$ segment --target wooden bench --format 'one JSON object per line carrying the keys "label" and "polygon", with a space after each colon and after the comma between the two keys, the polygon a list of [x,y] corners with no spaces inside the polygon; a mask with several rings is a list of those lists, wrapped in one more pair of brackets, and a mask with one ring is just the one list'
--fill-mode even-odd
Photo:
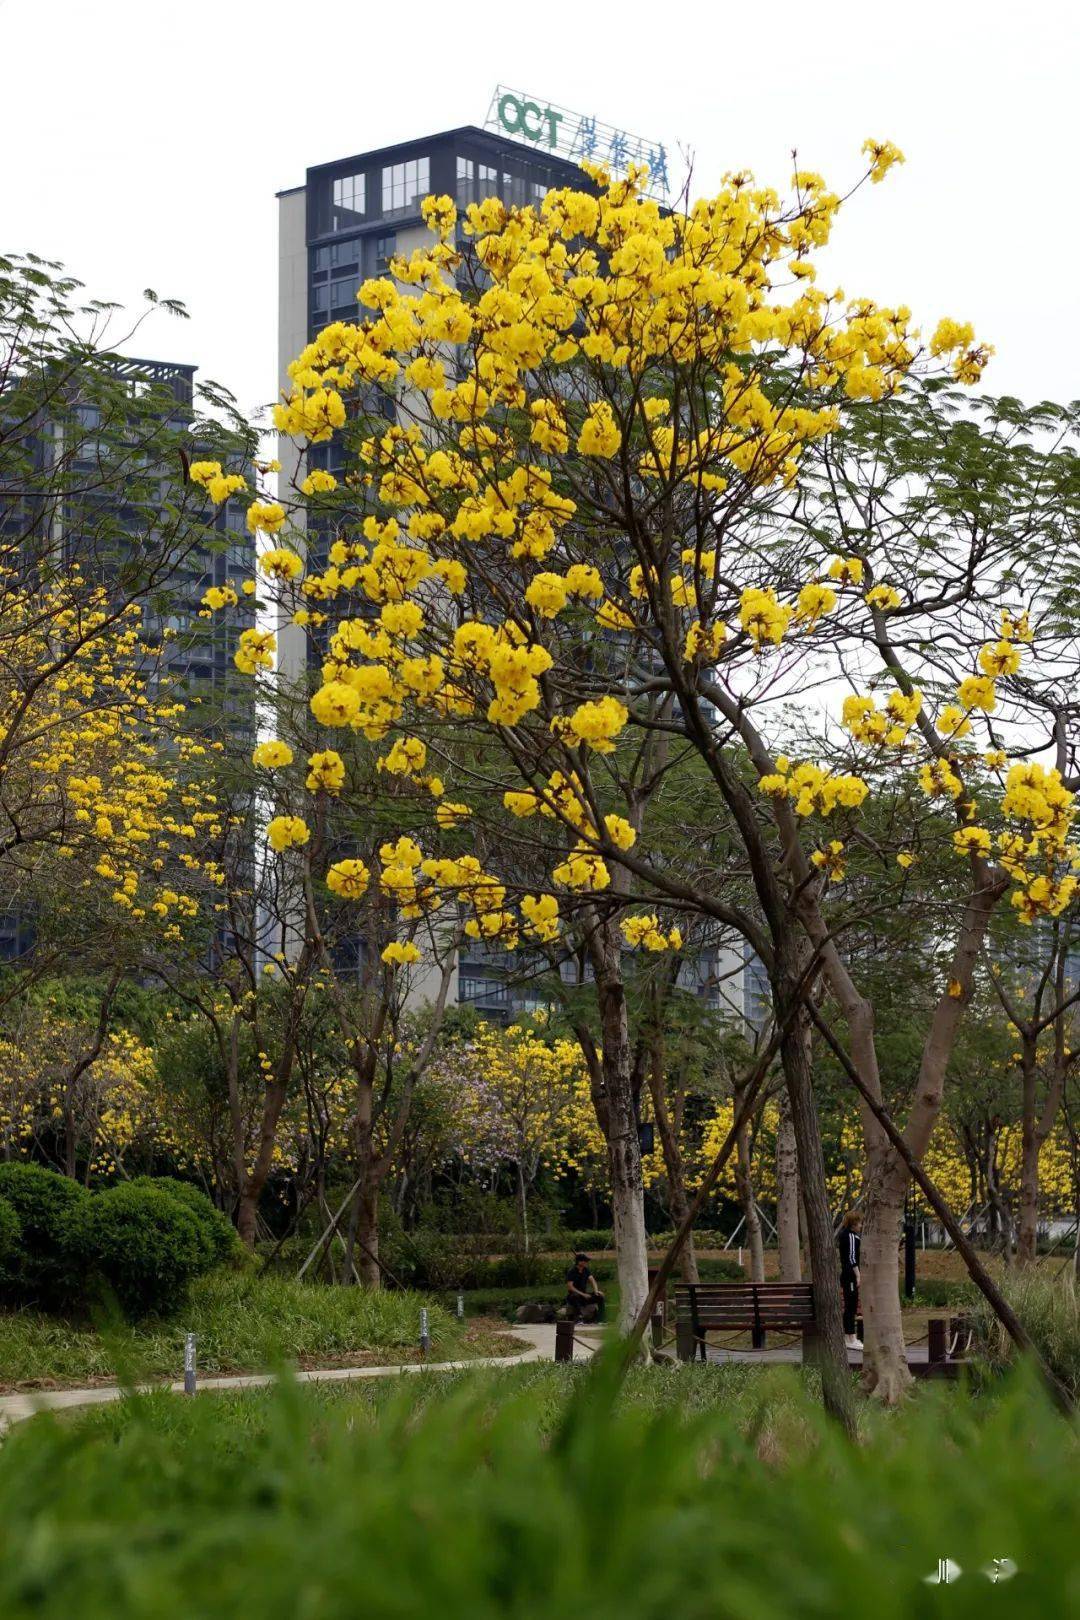
{"label": "wooden bench", "polygon": [[765,1348],[767,1330],[803,1332],[803,1360],[811,1359],[816,1332],[813,1284],[773,1282],[765,1283],[676,1284],[676,1353],[681,1360],[693,1360],[699,1349],[702,1361],[706,1359],[705,1334],[709,1331],[732,1332],[750,1330],[754,1349]]}

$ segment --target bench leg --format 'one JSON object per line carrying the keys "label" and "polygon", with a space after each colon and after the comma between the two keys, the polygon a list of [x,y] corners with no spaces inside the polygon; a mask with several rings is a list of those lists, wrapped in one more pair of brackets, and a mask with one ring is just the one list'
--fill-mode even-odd
{"label": "bench leg", "polygon": [[764,1349],[766,1342],[766,1333],[764,1327],[756,1327],[752,1329],[752,1348],[757,1349]]}
{"label": "bench leg", "polygon": [[678,1322],[676,1328],[676,1348],[678,1359],[682,1361],[691,1361],[695,1358],[696,1342],[692,1324],[688,1322]]}
{"label": "bench leg", "polygon": [[947,1358],[947,1324],[944,1318],[930,1318],[928,1322],[928,1363],[933,1364],[943,1363]]}

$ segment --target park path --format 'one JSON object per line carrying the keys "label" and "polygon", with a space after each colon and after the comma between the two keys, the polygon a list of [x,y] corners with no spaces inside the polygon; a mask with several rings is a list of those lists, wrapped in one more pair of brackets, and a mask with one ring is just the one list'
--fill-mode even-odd
{"label": "park path", "polygon": [[[355,1380],[489,1368],[505,1368],[554,1358],[555,1326],[542,1324],[528,1327],[508,1326],[504,1332],[522,1343],[522,1351],[509,1355],[430,1363],[414,1362],[376,1366],[346,1367],[295,1371],[291,1376],[299,1383],[347,1382]],[[122,1398],[126,1391],[116,1384],[92,1387],[24,1392],[0,1397],[0,1432],[42,1411],[58,1411],[112,1402]],[[275,1383],[276,1374],[244,1374],[199,1378],[197,1391],[259,1389]],[[138,1386],[141,1391],[166,1390],[175,1394],[184,1394],[183,1382],[153,1383]]]}

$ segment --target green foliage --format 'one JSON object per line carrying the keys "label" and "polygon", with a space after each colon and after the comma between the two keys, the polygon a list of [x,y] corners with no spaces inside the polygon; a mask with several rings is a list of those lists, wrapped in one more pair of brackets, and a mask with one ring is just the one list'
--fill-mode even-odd
{"label": "green foliage", "polygon": [[[1043,1359],[1064,1386],[1080,1401],[1080,1295],[1066,1268],[1055,1279],[1036,1272],[1014,1274],[1002,1280],[1002,1289]],[[980,1294],[973,1310],[977,1350],[986,1368],[996,1375],[1015,1361],[1015,1347]]]}
{"label": "green foliage", "polygon": [[28,1311],[0,1313],[0,1385],[80,1384],[114,1374],[133,1379],[181,1377],[185,1332],[196,1333],[199,1368],[204,1373],[258,1372],[285,1363],[307,1365],[350,1364],[367,1359],[386,1361],[405,1360],[418,1346],[419,1308],[428,1303],[434,1357],[454,1360],[467,1352],[461,1327],[446,1310],[412,1293],[326,1286],[225,1268],[195,1279],[185,1302],[167,1316],[144,1318],[132,1324],[116,1321],[95,1329],[82,1321]]}
{"label": "green foliage", "polygon": [[5,1275],[8,1267],[17,1257],[21,1234],[21,1223],[14,1207],[6,1198],[0,1196],[0,1276]]}
{"label": "green foliage", "polygon": [[83,1217],[83,1247],[90,1277],[106,1284],[128,1316],[138,1316],[182,1302],[190,1281],[213,1265],[209,1241],[199,1219],[180,1199],[154,1186],[124,1184],[93,1195]]}
{"label": "green foliage", "polygon": [[[600,1620],[632,1614],[635,1620],[833,1620],[871,1608],[881,1620],[1067,1613],[1078,1579],[1076,1542],[1062,1530],[1075,1520],[1076,1434],[1027,1386],[981,1409],[956,1390],[928,1391],[897,1422],[871,1424],[858,1446],[826,1427],[797,1380],[728,1381],[679,1373],[649,1378],[646,1398],[577,1403],[568,1418],[561,1384],[547,1370],[498,1382],[415,1380],[379,1399],[377,1422],[367,1416],[368,1395],[333,1401],[295,1389],[227,1401],[141,1398],[73,1423],[39,1419],[14,1431],[0,1452],[0,1606],[7,1620],[167,1620],[255,1613],[267,1620],[343,1620],[361,1613],[402,1620],[436,1607],[445,1620],[541,1620],[587,1607]],[[946,1594],[924,1582],[945,1556],[965,1572]],[[1020,1568],[1014,1580],[992,1587],[979,1570],[1006,1555]]]}
{"label": "green foliage", "polygon": [[67,1304],[77,1294],[83,1267],[83,1232],[81,1217],[91,1198],[84,1188],[69,1179],[33,1164],[0,1164],[0,1197],[8,1202],[21,1226],[21,1241],[17,1266],[5,1280],[4,1292],[18,1303]]}
{"label": "green foliage", "polygon": [[154,1188],[178,1202],[194,1216],[199,1230],[200,1238],[209,1266],[217,1265],[237,1257],[240,1251],[239,1239],[231,1223],[201,1190],[189,1182],[184,1182],[172,1177],[139,1177],[132,1181],[131,1186]]}

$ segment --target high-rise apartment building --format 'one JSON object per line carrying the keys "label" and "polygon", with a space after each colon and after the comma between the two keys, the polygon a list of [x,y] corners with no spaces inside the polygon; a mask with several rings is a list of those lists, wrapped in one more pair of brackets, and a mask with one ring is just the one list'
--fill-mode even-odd
{"label": "high-rise apartment building", "polygon": [[[122,577],[127,563],[145,549],[160,555],[161,584],[144,601],[143,630],[149,642],[161,645],[161,678],[188,703],[187,725],[207,732],[226,723],[232,735],[254,740],[256,728],[250,683],[237,674],[232,660],[241,631],[255,619],[240,585],[254,574],[254,539],[246,528],[244,507],[232,500],[177,527],[168,515],[171,487],[183,477],[180,464],[158,467],[141,452],[142,434],[132,427],[131,476],[123,475],[128,439],[112,398],[108,423],[102,421],[102,407],[80,393],[77,372],[63,407],[30,422],[20,433],[18,467],[13,464],[11,484],[0,474],[0,546],[6,555],[33,556],[43,544],[66,564],[77,561],[86,577],[106,583]],[[153,403],[153,415],[196,460],[200,447],[187,436],[195,421],[194,365],[116,356],[106,363],[121,392]],[[14,961],[31,949],[34,933],[31,913],[17,905],[0,913],[0,961]],[[241,604],[233,615],[200,618],[201,598],[211,585],[232,585]],[[172,567],[160,552],[159,518],[178,539]]]}

